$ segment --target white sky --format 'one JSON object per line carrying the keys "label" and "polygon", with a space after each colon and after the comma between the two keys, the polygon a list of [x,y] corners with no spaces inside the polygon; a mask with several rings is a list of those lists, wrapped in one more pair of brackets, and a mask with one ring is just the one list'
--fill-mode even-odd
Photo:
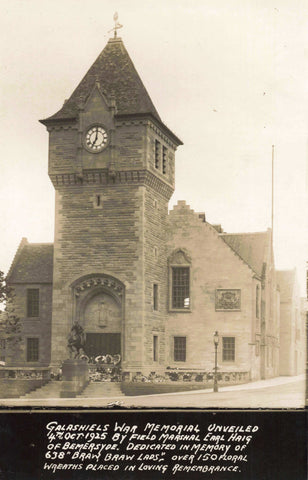
{"label": "white sky", "polygon": [[208,222],[221,224],[226,232],[267,230],[271,223],[271,146],[275,143],[275,214],[274,241],[276,265],[279,269],[297,268],[303,296],[305,291],[304,273],[307,250],[306,202],[308,126],[308,2],[304,0],[20,0],[0,0],[1,103],[0,108],[0,171],[1,175],[0,206],[1,237],[0,270],[7,272],[22,236],[27,237],[30,242],[53,242],[54,192],[47,175],[48,136],[44,126],[37,121],[55,113],[72,92],[108,41],[115,11],[119,12],[119,22],[125,26],[119,33],[162,119],[185,143],[177,152],[176,191],[171,201],[171,206],[183,198],[196,211],[205,211]]}

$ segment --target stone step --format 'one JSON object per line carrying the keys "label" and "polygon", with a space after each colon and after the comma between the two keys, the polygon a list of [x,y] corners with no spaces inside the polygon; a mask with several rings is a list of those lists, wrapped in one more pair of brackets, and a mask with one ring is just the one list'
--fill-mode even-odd
{"label": "stone step", "polygon": [[[90,382],[81,394],[77,395],[78,398],[94,398],[111,397],[115,397],[124,396],[121,390],[120,386],[121,384],[117,382]],[[60,398],[60,392],[62,388],[62,381],[51,381],[43,386],[33,391],[28,393],[20,398],[29,399],[52,398]]]}
{"label": "stone step", "polygon": [[31,392],[30,392],[20,398],[30,399],[33,398],[56,398],[60,397],[60,393],[62,381],[51,381],[49,382],[43,386]]}
{"label": "stone step", "polygon": [[77,396],[77,398],[94,398],[111,397],[115,397],[124,396],[121,390],[120,386],[121,384],[117,382],[90,382],[88,386],[87,386],[82,393]]}

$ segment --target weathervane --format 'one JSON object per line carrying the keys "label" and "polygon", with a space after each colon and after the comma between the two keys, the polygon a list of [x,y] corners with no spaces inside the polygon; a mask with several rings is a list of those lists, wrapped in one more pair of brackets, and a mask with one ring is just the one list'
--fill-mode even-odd
{"label": "weathervane", "polygon": [[116,11],[113,17],[113,19],[115,23],[114,29],[113,27],[108,33],[111,33],[109,32],[114,31],[114,38],[117,38],[117,30],[123,27],[123,25],[121,25],[118,21],[118,14]]}

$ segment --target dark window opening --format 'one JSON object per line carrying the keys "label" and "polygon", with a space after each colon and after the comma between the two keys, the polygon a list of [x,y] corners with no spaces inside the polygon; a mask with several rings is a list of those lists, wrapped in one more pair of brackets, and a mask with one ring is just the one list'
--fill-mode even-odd
{"label": "dark window opening", "polygon": [[190,307],[190,267],[172,267],[172,308],[181,309],[186,309]]}
{"label": "dark window opening", "polygon": [[174,337],[174,360],[175,362],[180,361],[185,362],[186,360],[186,337]]}
{"label": "dark window opening", "polygon": [[158,309],[158,284],[153,284],[153,310],[157,311]]}
{"label": "dark window opening", "polygon": [[96,195],[96,206],[99,206],[97,207],[101,206],[101,196],[100,195]]}
{"label": "dark window opening", "polygon": [[154,362],[158,361],[158,337],[159,336],[155,335],[153,337],[153,360]]}
{"label": "dark window opening", "polygon": [[116,355],[121,354],[121,333],[86,333],[86,343],[84,349],[88,357],[95,357],[99,355]]}
{"label": "dark window opening", "polygon": [[223,346],[222,357],[223,361],[234,361],[235,359],[235,337],[223,337],[223,343],[222,348]]}
{"label": "dark window opening", "polygon": [[163,146],[162,155],[163,159],[162,157],[162,170],[163,174],[166,174],[167,166],[167,148]]}
{"label": "dark window opening", "polygon": [[6,339],[0,339],[0,361],[5,362],[6,358],[5,354],[6,348]]}
{"label": "dark window opening", "polygon": [[160,148],[161,146],[159,141],[157,140],[155,140],[155,168],[158,169],[159,169],[160,163]]}
{"label": "dark window opening", "polygon": [[27,316],[30,317],[38,317],[39,315],[39,289],[35,288],[36,289],[27,289]]}
{"label": "dark window opening", "polygon": [[37,338],[27,338],[27,362],[34,362],[39,360],[39,339]]}

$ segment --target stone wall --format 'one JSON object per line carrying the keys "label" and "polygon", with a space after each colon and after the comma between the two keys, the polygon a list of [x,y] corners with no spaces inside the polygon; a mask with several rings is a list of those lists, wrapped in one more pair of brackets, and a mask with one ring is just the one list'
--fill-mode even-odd
{"label": "stone wall", "polygon": [[0,398],[16,398],[24,395],[36,389],[41,387],[50,380],[50,372],[48,368],[43,368],[39,367],[38,369],[25,367],[27,368],[18,367],[14,368],[6,367],[0,369]]}
{"label": "stone wall", "polygon": [[[138,371],[142,368],[148,371],[153,370],[153,334],[159,337],[157,366],[163,369],[165,360],[164,333],[166,314],[167,277],[166,264],[166,239],[167,205],[173,189],[174,177],[174,144],[147,120],[115,122],[99,94],[95,91],[81,113],[77,138],[72,132],[74,128],[50,128],[50,175],[56,190],[56,220],[54,254],[53,324],[52,347],[52,363],[56,364],[66,357],[66,339],[72,324],[78,314],[74,309],[75,302],[73,288],[74,283],[85,276],[109,275],[124,285],[122,301],[123,318],[121,327],[122,341],[122,365],[124,370]],[[97,154],[91,154],[82,147],[82,136],[92,122],[102,122],[112,129],[109,147]],[[155,141],[158,137],[165,150],[165,170],[155,168]],[[159,307],[157,311],[153,311],[153,283],[159,284]],[[62,149],[67,172],[62,172],[58,160]],[[70,158],[75,155],[76,161],[70,164]],[[69,144],[72,150],[68,154]],[[78,168],[81,174],[77,176]]]}
{"label": "stone wall", "polygon": [[[168,243],[169,256],[177,249],[183,249],[191,259],[191,289],[190,308],[185,311],[176,312],[170,309],[166,331],[167,350],[166,365],[176,368],[202,368],[210,371],[214,366],[214,353],[213,334],[217,330],[220,337],[220,342],[218,348],[218,366],[225,371],[248,371],[252,373],[252,379],[259,379],[258,359],[256,355],[253,337],[253,333],[256,329],[255,286],[254,273],[225,243],[214,228],[204,221],[204,216],[197,214],[184,202],[179,202],[170,213],[168,226],[170,239]],[[231,311],[218,308],[216,296],[219,289],[240,290],[240,307]],[[186,336],[186,362],[173,362],[173,336]],[[222,354],[222,337],[235,337],[235,362],[223,361]]]}
{"label": "stone wall", "polygon": [[[52,284],[13,284],[15,296],[14,301],[15,313],[20,319],[22,329],[21,332],[22,340],[18,353],[11,357],[9,351],[5,362],[10,365],[44,366],[48,366],[50,362],[50,347],[51,329],[52,307]],[[39,288],[39,317],[27,317],[27,288]],[[27,362],[27,338],[31,337],[39,338],[39,362]]]}
{"label": "stone wall", "polygon": [[[104,274],[111,275],[122,282],[125,286],[125,298],[126,306],[125,313],[126,323],[124,332],[126,345],[125,361],[129,359],[129,355],[138,356],[136,349],[140,349],[140,338],[142,325],[143,311],[142,295],[143,287],[142,232],[142,213],[143,197],[142,192],[137,186],[127,185],[106,186],[77,185],[70,187],[62,188],[57,191],[57,221],[54,254],[53,330],[53,362],[64,359],[66,338],[73,320],[71,284],[78,279],[86,275]],[[100,193],[102,197],[102,209],[94,208],[92,199],[94,191]]]}

